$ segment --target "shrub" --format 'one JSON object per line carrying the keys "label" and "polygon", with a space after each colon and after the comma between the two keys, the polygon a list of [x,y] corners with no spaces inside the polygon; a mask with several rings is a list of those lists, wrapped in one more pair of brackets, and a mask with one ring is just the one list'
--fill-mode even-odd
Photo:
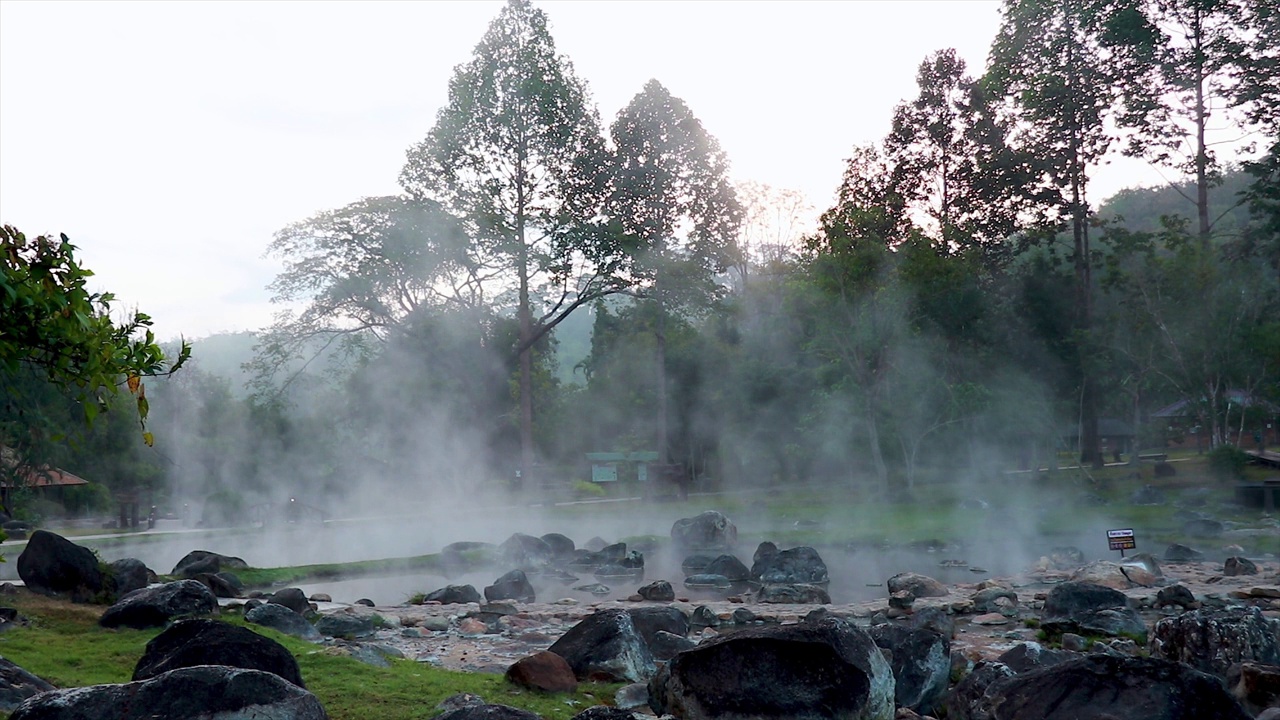
{"label": "shrub", "polygon": [[1209,465],[1212,473],[1220,479],[1226,480],[1243,479],[1245,468],[1252,459],[1250,455],[1233,445],[1221,445],[1211,451],[1208,455]]}
{"label": "shrub", "polygon": [[575,482],[573,486],[574,493],[578,496],[583,497],[604,497],[606,493],[604,488],[597,483],[579,480]]}

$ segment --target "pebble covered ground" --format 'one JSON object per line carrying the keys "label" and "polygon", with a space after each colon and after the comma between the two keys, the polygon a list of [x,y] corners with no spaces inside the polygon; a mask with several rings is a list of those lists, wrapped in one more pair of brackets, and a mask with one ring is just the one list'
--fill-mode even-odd
{"label": "pebble covered ground", "polygon": [[[830,605],[791,605],[754,603],[749,595],[722,600],[694,601],[680,596],[672,603],[620,600],[585,602],[573,599],[531,603],[398,605],[375,607],[322,603],[321,613],[377,614],[384,621],[374,637],[361,640],[386,647],[407,658],[454,670],[501,673],[517,659],[547,648],[580,619],[602,608],[673,604],[689,614],[699,605],[707,605],[721,621],[720,627],[693,628],[691,638],[730,632],[745,625],[734,618],[755,615],[749,622],[796,622],[818,607],[865,626],[879,615],[892,617],[904,614],[889,607],[888,598],[858,603]],[[916,599],[912,612],[931,607],[944,609],[956,621],[953,647],[973,660],[992,659],[1020,642],[1038,639],[1035,619],[1047,593],[1055,584],[1070,579],[1074,571],[1051,569],[1041,566],[1019,576],[986,580],[981,583],[948,585],[948,596]],[[1222,562],[1161,563],[1161,576],[1148,587],[1119,588],[1129,596],[1150,629],[1159,618],[1178,614],[1182,610],[1155,607],[1156,592],[1165,585],[1181,584],[1208,607],[1229,604],[1256,605],[1267,617],[1280,618],[1280,561],[1256,561],[1257,575],[1225,576]],[[971,598],[979,589],[998,585],[1016,592],[1019,605],[1002,613],[974,614]]]}

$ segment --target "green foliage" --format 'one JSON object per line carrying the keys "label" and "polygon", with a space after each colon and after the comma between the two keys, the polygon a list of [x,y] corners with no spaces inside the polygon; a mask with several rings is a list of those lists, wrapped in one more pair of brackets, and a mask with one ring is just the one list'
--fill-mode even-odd
{"label": "green foliage", "polygon": [[576,496],[591,498],[600,498],[606,495],[605,489],[598,484],[593,482],[580,480],[573,483],[573,491]]}
{"label": "green foliage", "polygon": [[1242,480],[1245,475],[1245,469],[1252,459],[1250,455],[1234,445],[1222,445],[1215,448],[1208,453],[1209,466],[1213,474],[1221,480]]}
{"label": "green foliage", "polygon": [[7,225],[0,228],[0,316],[5,317],[5,325],[0,330],[0,369],[10,376],[24,366],[40,368],[51,382],[70,392],[83,407],[85,419],[91,423],[103,406],[106,397],[125,385],[134,396],[139,419],[144,423],[144,437],[149,446],[153,438],[145,429],[149,406],[140,378],[170,373],[179,368],[191,354],[185,342],[175,362],[168,365],[163,352],[153,339],[150,317],[138,311],[122,324],[116,325],[110,315],[113,293],[90,293],[86,283],[93,273],[77,263],[74,247],[66,236],[28,238],[14,227]]}
{"label": "green foliage", "polygon": [[[392,659],[390,668],[376,668],[348,657],[326,653],[317,646],[264,627],[245,623],[241,618],[228,616],[222,618],[279,642],[295,657],[309,690],[317,696],[332,720],[354,720],[371,717],[405,720],[423,717],[424,708],[432,708],[447,697],[464,692],[479,695],[487,701],[524,708],[550,720],[566,720],[581,710],[613,696],[619,684],[583,683],[576,693],[548,695],[515,688],[500,675],[446,671],[408,660]],[[131,681],[133,669],[148,643],[160,630],[103,629],[95,624],[102,609],[55,601],[24,593],[11,601],[32,624],[9,631],[0,640],[5,658],[62,688]]]}

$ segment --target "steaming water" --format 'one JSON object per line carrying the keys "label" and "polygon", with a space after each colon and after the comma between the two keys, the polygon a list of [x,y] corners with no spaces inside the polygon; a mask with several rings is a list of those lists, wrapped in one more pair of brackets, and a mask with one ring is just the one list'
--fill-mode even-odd
{"label": "steaming water", "polygon": [[[279,567],[415,556],[438,552],[449,543],[468,539],[498,544],[517,531],[532,535],[561,531],[582,546],[595,535],[610,541],[643,534],[666,536],[674,520],[691,513],[681,506],[636,506],[634,513],[601,517],[584,516],[550,521],[542,512],[525,508],[502,511],[452,509],[452,517],[429,513],[405,517],[290,524],[229,530],[147,532],[121,537],[73,538],[76,543],[96,549],[105,562],[134,556],[161,573],[168,573],[187,552],[199,549],[240,557],[254,567]],[[946,583],[972,583],[988,577],[1016,574],[1055,545],[1071,544],[1091,549],[1086,543],[1101,533],[1091,529],[1074,538],[1022,538],[1012,531],[938,549],[833,546],[814,543],[828,567],[831,580],[828,590],[835,604],[886,597],[885,580],[902,571],[918,572]],[[495,567],[452,576],[427,572],[315,582],[300,585],[308,594],[322,591],[340,603],[368,597],[382,606],[402,603],[415,593],[431,591],[449,584],[470,584],[481,590],[509,568]],[[572,589],[576,586],[599,582],[589,573],[577,573],[580,581],[568,584],[535,575],[530,578],[542,602],[571,596],[584,602],[630,596],[643,583],[662,578],[671,582],[679,597],[704,598],[683,588],[682,557],[666,549],[647,553],[644,579],[604,582],[613,592],[603,597]],[[768,537],[777,520],[734,518],[743,537]],[[17,579],[15,560],[23,544],[6,542],[0,550],[10,561],[0,565],[0,579]],[[741,542],[734,553],[750,567],[754,542]],[[963,561],[968,565],[954,567],[943,561]],[[985,573],[971,572],[970,567],[984,568]]]}

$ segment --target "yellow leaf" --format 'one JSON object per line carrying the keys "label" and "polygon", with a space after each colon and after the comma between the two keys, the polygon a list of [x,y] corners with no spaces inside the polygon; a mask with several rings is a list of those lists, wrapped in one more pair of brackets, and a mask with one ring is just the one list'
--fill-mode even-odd
{"label": "yellow leaf", "polygon": [[139,375],[130,375],[127,380],[127,383],[130,393],[137,393],[141,385],[141,380]]}
{"label": "yellow leaf", "polygon": [[143,437],[144,443],[149,447],[153,447],[154,443],[154,435],[150,432],[144,432]]}

